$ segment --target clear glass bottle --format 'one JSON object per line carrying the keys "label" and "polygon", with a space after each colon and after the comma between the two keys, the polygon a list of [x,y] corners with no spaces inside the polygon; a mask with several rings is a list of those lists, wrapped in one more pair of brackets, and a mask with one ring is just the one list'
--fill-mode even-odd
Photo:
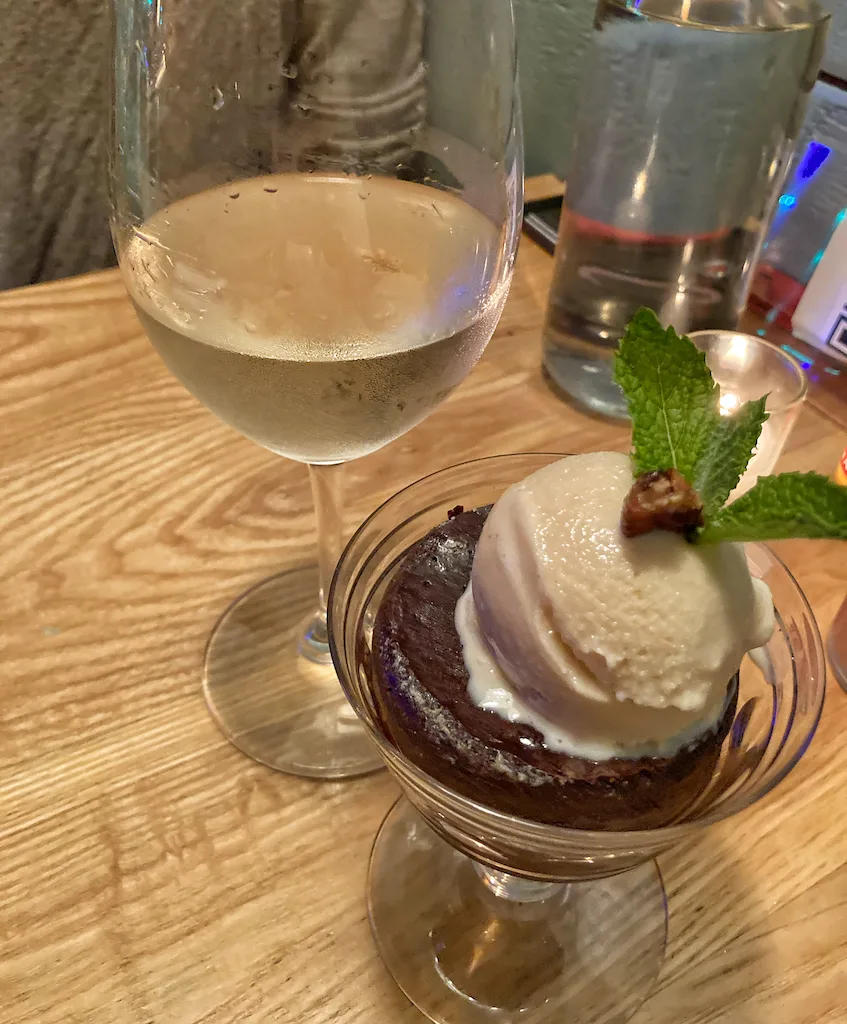
{"label": "clear glass bottle", "polygon": [[553,385],[584,406],[605,415],[626,416],[622,394],[611,379],[611,358],[626,324],[637,309],[647,305],[680,331],[736,327],[748,294],[751,274],[778,196],[820,62],[829,17],[815,0],[599,0],[591,49],[586,62],[544,336],[543,370]]}

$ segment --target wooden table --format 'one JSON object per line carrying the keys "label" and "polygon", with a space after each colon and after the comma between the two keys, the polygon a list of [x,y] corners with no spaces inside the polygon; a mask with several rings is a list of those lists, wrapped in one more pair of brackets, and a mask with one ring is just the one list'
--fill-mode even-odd
{"label": "wooden table", "polygon": [[[365,869],[372,837],[398,790],[385,773],[349,783],[315,783],[277,774],[245,758],[222,738],[207,714],[198,685],[203,642],[222,607],[248,584],[301,557],[312,543],[313,525],[305,470],[252,445],[214,418],[170,377],[142,335],[115,271],[0,295],[0,539],[0,809],[0,1022],[7,1024],[216,1024],[235,1021],[394,1024],[419,1021],[377,959],[365,918]],[[671,945],[657,992],[637,1017],[638,1024],[844,1024],[847,1010],[847,698],[833,685],[817,739],[791,779],[759,806],[661,857],[671,910]],[[388,493],[435,467],[496,451],[625,448],[628,431],[576,413],[549,393],[539,374],[540,325],[551,268],[551,258],[524,240],[511,297],[491,348],[468,381],[430,419],[384,451],[350,466],[348,515],[351,528]],[[814,394],[799,420],[782,466],[831,472],[847,439],[847,396],[818,405]],[[780,547],[826,629],[847,587],[847,548],[795,541]]]}

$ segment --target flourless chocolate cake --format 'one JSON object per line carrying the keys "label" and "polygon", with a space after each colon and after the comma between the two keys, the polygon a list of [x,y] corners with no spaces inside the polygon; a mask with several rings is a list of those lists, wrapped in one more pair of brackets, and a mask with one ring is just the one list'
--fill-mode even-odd
{"label": "flourless chocolate cake", "polygon": [[534,821],[586,829],[611,830],[649,829],[680,819],[707,786],[734,717],[737,698],[737,679],[729,680],[726,707],[717,727],[671,756],[590,760],[553,751],[545,746],[541,735],[530,725],[515,723],[473,704],[467,692],[468,675],[454,619],[457,602],[468,586],[474,554],[489,508],[471,511],[453,510],[449,518],[408,550],[388,589],[377,614],[373,639],[372,682],[384,727],[398,748],[430,775],[481,804]]}

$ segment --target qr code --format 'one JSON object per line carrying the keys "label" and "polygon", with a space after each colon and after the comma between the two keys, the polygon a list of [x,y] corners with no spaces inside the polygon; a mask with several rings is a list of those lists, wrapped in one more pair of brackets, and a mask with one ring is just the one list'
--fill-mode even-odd
{"label": "qr code", "polygon": [[847,357],[847,305],[845,305],[834,325],[827,340],[827,344]]}

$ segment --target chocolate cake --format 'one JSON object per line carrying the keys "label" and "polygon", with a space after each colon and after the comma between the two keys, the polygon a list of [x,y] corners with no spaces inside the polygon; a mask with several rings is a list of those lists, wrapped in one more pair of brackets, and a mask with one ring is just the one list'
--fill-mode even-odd
{"label": "chocolate cake", "polygon": [[468,797],[496,809],[534,821],[586,829],[626,830],[655,828],[680,818],[709,784],[724,739],[733,723],[737,697],[737,680],[728,681],[727,703],[718,727],[672,756],[594,761],[550,751],[532,726],[512,723],[473,704],[467,694],[468,675],[454,621],[455,605],[469,583],[474,554],[489,508],[470,511],[453,510],[449,518],[408,550],[391,582],[377,614],[373,636],[372,686],[384,729],[396,747],[431,776]]}

